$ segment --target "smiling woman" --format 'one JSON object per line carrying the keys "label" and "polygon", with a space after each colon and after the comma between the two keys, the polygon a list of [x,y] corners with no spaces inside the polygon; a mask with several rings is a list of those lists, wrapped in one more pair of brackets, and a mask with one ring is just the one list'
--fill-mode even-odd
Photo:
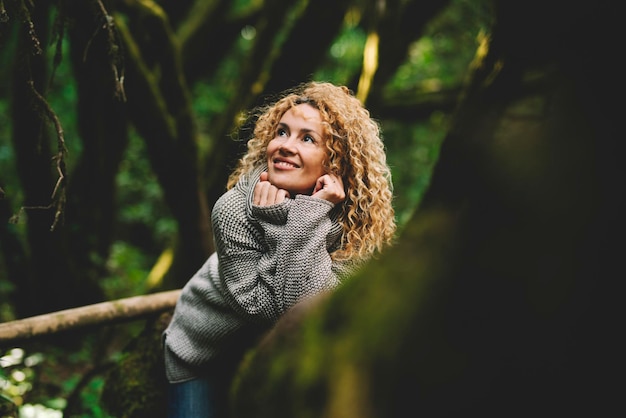
{"label": "smiling woman", "polygon": [[214,205],[212,219],[216,250],[182,290],[171,323],[164,333],[165,367],[170,386],[168,413],[170,417],[225,417],[228,383],[243,351],[295,304],[308,297],[336,288],[363,263],[390,243],[395,231],[391,179],[378,124],[370,118],[369,113],[347,88],[325,83],[310,82],[285,93],[279,101],[261,109],[248,149],[229,179],[228,190]]}

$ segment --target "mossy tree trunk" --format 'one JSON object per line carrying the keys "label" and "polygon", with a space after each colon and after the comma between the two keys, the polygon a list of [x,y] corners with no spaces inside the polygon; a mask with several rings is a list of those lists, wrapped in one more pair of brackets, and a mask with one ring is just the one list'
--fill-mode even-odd
{"label": "mossy tree trunk", "polygon": [[294,323],[282,324],[243,362],[233,392],[232,402],[236,417],[331,417],[354,418],[414,416],[525,416],[606,415],[613,407],[611,399],[618,392],[609,379],[612,362],[617,360],[615,320],[617,313],[614,279],[622,274],[619,243],[624,234],[625,193],[622,137],[618,136],[616,99],[611,87],[617,81],[617,9],[606,1],[561,9],[541,2],[496,2],[496,24],[485,55],[477,57],[474,75],[458,110],[453,129],[445,140],[429,191],[395,247]]}

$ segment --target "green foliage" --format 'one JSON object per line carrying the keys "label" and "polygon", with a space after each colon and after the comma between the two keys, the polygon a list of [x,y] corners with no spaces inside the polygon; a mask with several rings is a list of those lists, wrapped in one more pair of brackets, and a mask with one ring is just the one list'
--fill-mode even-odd
{"label": "green foliage", "polygon": [[152,230],[151,240],[157,242],[159,247],[166,246],[171,242],[176,231],[175,222],[172,218],[164,202],[162,190],[146,156],[147,152],[143,140],[135,134],[131,132],[125,155],[120,165],[116,180],[118,193],[119,211],[119,222],[126,227],[133,225],[141,225]]}
{"label": "green foliage", "polygon": [[332,45],[326,58],[326,62],[321,65],[313,78],[320,80],[331,81],[337,84],[349,84],[350,80],[359,69],[363,58],[363,49],[366,39],[366,34],[358,24],[357,16],[353,16],[354,12],[346,19],[346,24],[344,29],[339,35]]}
{"label": "green foliage", "polygon": [[113,300],[123,298],[132,295],[140,295],[148,292],[146,278],[150,269],[154,262],[153,258],[146,255],[144,251],[124,241],[116,241],[112,246],[110,255],[106,265],[109,275],[102,280],[102,286],[108,299]]}
{"label": "green foliage", "polygon": [[[464,84],[468,68],[476,49],[478,34],[486,29],[489,15],[486,1],[453,0],[452,5],[444,10],[437,18],[430,22],[424,35],[410,47],[406,61],[398,70],[387,87],[387,95],[395,94],[401,97],[411,95],[415,97],[421,92],[438,92],[458,88]],[[399,226],[404,225],[418,205],[430,182],[431,174],[438,157],[440,145],[447,132],[449,121],[449,115],[441,111],[435,110],[426,118],[408,123],[387,119],[381,121],[390,166],[392,170],[395,192],[394,204]]]}
{"label": "green foliage", "polygon": [[[0,358],[0,417],[20,417],[53,418],[62,416],[66,418],[113,418],[101,407],[100,398],[105,386],[106,373],[112,363],[119,360],[123,346],[141,332],[143,323],[132,323],[98,330],[84,334],[69,335],[64,338],[65,342],[72,341],[57,347],[49,344],[34,344],[29,349],[16,347],[9,350]],[[102,353],[109,350],[109,358],[102,363]],[[155,343],[155,351],[159,351],[159,345]],[[15,415],[8,415],[12,410]]]}
{"label": "green foliage", "polygon": [[48,399],[44,404],[40,403],[31,404],[26,401],[29,393],[33,388],[33,383],[36,377],[37,368],[44,360],[44,356],[38,352],[27,356],[24,350],[20,348],[12,348],[0,358],[0,413],[2,418],[11,417],[62,418],[62,410],[65,405],[64,399]]}
{"label": "green foliage", "polygon": [[388,162],[391,168],[394,187],[394,205],[398,222],[401,227],[408,221],[419,203],[430,182],[432,170],[438,158],[440,145],[447,131],[448,119],[445,115],[439,112],[434,112],[429,120],[418,124],[386,121],[384,125],[384,133],[385,143],[388,150]]}
{"label": "green foliage", "polygon": [[400,92],[413,91],[423,91],[427,92],[438,91],[457,87],[463,83],[467,73],[468,65],[472,59],[478,45],[477,37],[481,31],[486,31],[488,27],[490,14],[488,1],[453,0],[451,6],[447,8],[435,19],[429,22],[424,35],[410,47],[406,61],[398,70],[388,87],[390,91]]}

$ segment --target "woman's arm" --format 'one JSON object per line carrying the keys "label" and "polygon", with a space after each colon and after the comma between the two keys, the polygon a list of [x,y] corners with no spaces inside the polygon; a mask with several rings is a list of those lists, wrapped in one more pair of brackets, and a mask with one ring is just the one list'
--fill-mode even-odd
{"label": "woman's arm", "polygon": [[[261,262],[273,267],[274,271],[276,298],[279,308],[283,312],[305,297],[336,287],[339,283],[339,279],[333,268],[333,262],[328,250],[340,235],[340,226],[330,220],[329,213],[335,205],[328,201],[303,195],[297,195],[290,206],[284,225],[272,223],[262,216],[264,208],[254,206],[253,213],[258,214],[259,221],[265,233],[265,238],[272,249],[261,256]],[[269,278],[273,270],[261,273]]]}

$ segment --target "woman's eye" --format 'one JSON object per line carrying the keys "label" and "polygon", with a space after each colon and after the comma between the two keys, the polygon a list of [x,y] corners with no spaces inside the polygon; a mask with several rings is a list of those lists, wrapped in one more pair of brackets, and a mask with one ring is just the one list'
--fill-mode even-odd
{"label": "woman's eye", "polygon": [[309,135],[306,135],[303,137],[303,141],[309,143],[314,143],[315,141],[313,137]]}
{"label": "woman's eye", "polygon": [[285,130],[286,129],[280,128],[277,131],[276,136],[286,136],[287,134]]}

